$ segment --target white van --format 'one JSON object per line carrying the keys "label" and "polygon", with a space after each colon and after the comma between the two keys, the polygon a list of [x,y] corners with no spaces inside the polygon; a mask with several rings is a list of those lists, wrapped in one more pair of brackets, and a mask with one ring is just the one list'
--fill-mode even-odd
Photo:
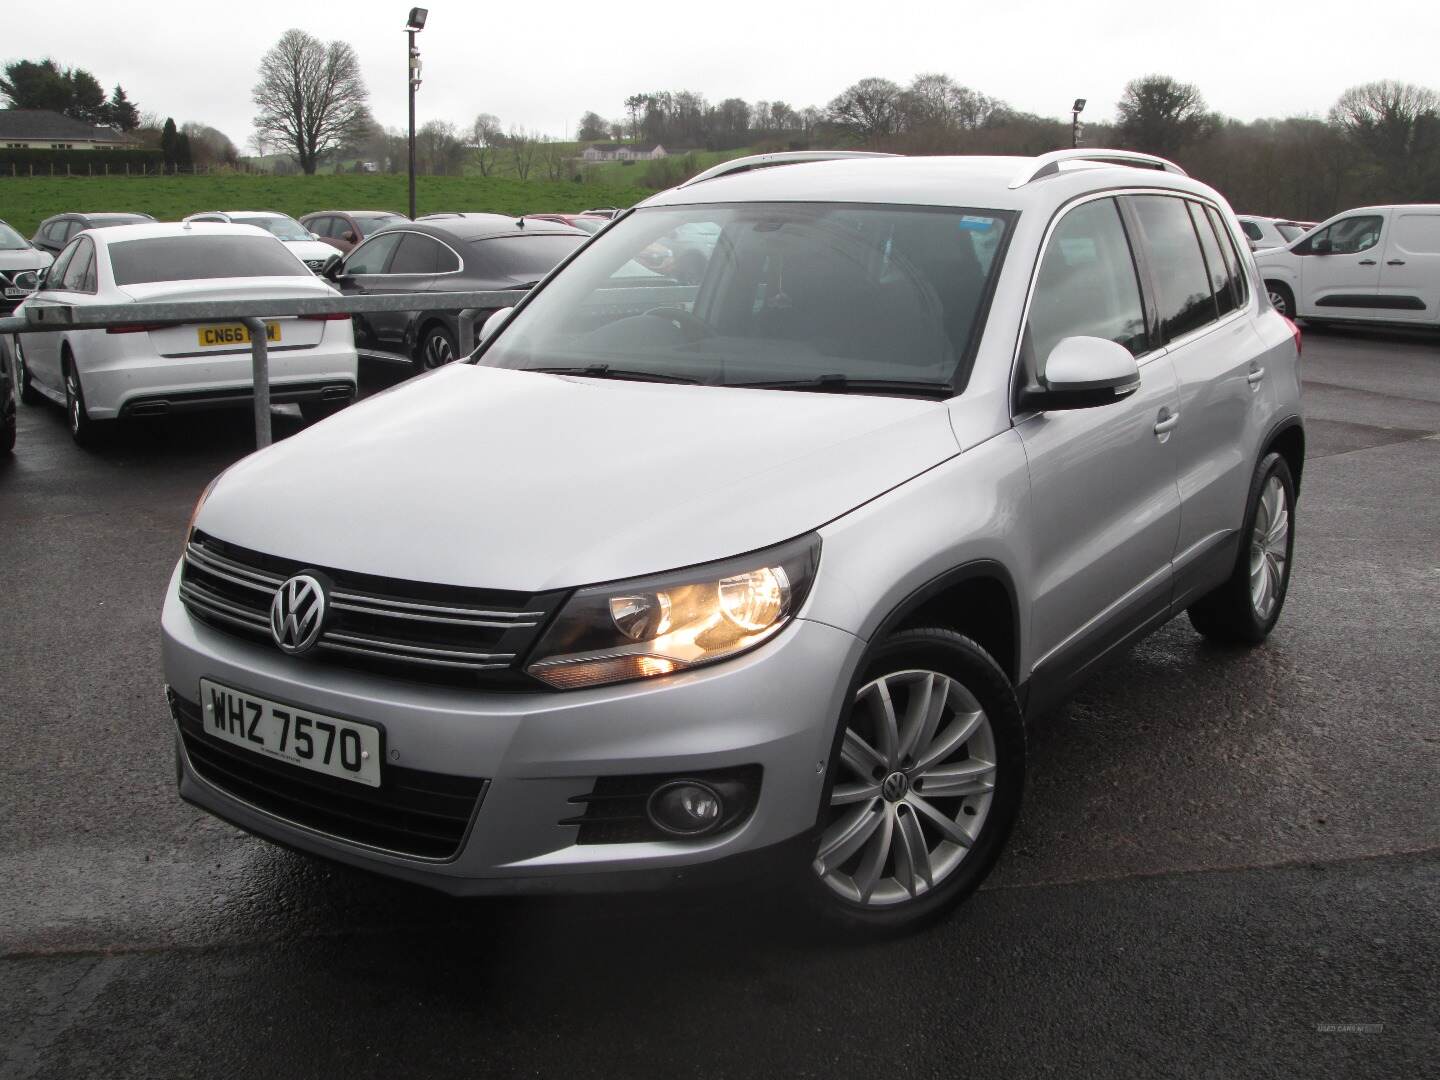
{"label": "white van", "polygon": [[1321,320],[1373,321],[1429,325],[1440,323],[1440,204],[1413,204],[1357,208],[1336,215],[1287,247],[1256,252],[1255,259],[1273,306],[1285,316]]}

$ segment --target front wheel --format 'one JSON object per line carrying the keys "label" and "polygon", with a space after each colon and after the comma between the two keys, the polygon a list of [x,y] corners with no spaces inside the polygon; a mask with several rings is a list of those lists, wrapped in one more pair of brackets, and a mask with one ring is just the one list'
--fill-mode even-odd
{"label": "front wheel", "polygon": [[454,339],[448,330],[443,325],[437,324],[428,328],[421,342],[417,358],[419,367],[425,370],[431,370],[447,365],[457,358],[457,347]]}
{"label": "front wheel", "polygon": [[1012,686],[995,661],[974,641],[945,629],[912,629],[895,634],[876,647],[849,710],[832,761],[819,842],[807,891],[825,919],[850,933],[905,931],[941,915],[970,894],[990,871],[1019,812],[1025,769],[1024,725]]}
{"label": "front wheel", "polygon": [[12,338],[15,361],[18,401],[28,406],[39,405],[44,398],[35,388],[27,368],[19,336]]}
{"label": "front wheel", "polygon": [[1266,285],[1268,298],[1273,307],[1279,314],[1293,320],[1296,316],[1296,309],[1294,296],[1292,291],[1284,282],[1272,281],[1267,281]]}
{"label": "front wheel", "polygon": [[1229,644],[1259,644],[1270,634],[1279,618],[1288,591],[1294,542],[1295,487],[1289,467],[1282,455],[1271,452],[1260,462],[1252,481],[1241,536],[1242,547],[1230,579],[1192,604],[1187,613],[1194,628],[1207,638]]}

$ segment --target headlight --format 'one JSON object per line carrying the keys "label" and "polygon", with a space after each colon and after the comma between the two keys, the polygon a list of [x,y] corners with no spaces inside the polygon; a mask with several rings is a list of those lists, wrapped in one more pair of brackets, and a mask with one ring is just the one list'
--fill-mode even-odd
{"label": "headlight", "polygon": [[538,645],[527,668],[528,673],[558,689],[574,689],[669,674],[732,657],[758,645],[778,633],[802,606],[818,565],[820,538],[812,534],[763,552],[653,577],[581,589],[569,600]]}

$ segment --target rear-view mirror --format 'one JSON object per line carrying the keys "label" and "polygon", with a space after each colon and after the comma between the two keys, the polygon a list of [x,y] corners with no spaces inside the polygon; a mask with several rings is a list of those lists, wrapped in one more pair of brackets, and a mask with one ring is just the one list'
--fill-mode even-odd
{"label": "rear-view mirror", "polygon": [[1063,338],[1054,346],[1046,360],[1043,374],[1035,387],[1028,388],[1021,397],[1024,408],[1046,411],[1096,407],[1119,401],[1139,389],[1140,376],[1135,359],[1125,347],[1107,339],[1085,336]]}

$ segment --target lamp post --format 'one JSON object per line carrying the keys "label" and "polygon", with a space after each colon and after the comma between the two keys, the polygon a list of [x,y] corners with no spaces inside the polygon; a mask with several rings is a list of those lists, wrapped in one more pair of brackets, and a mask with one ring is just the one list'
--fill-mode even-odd
{"label": "lamp post", "polygon": [[1086,104],[1086,98],[1076,98],[1072,107],[1072,148],[1077,148],[1083,131],[1079,118]]}
{"label": "lamp post", "polygon": [[421,82],[421,68],[420,55],[415,43],[415,34],[424,29],[428,15],[428,9],[416,7],[410,10],[406,26],[408,43],[407,56],[408,86],[408,175],[409,217],[413,220],[416,215],[416,160],[415,137],[415,93]]}

